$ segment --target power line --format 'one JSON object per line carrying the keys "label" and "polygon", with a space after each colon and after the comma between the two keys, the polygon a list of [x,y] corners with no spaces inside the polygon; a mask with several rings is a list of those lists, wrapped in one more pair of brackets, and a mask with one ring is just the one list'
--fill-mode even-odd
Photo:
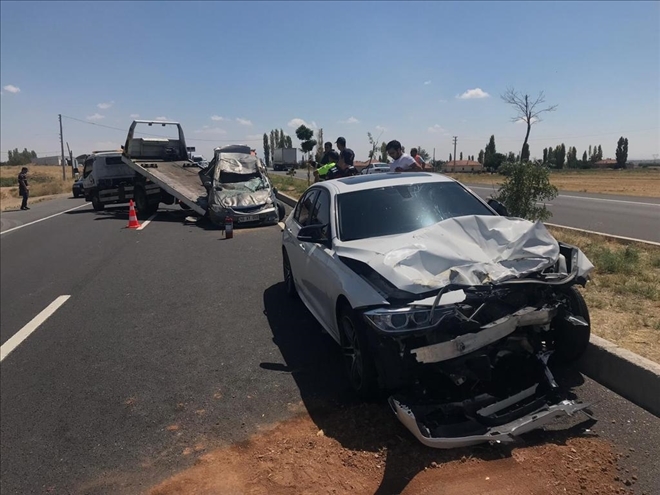
{"label": "power line", "polygon": [[[257,139],[212,139],[190,138],[186,137],[186,141],[218,142],[230,142],[234,143],[238,141],[251,142],[259,142],[263,140],[261,138]],[[119,128],[102,124],[91,122],[73,117],[62,115],[62,117],[79,122],[122,132],[127,133],[126,129]],[[155,137],[162,137],[162,135],[148,133],[137,131],[134,133],[137,134]]]}

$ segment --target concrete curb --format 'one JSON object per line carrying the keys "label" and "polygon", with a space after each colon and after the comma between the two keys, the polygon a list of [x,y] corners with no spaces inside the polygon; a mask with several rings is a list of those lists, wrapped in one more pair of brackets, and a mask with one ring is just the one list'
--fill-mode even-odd
{"label": "concrete curb", "polygon": [[660,365],[621,347],[605,339],[592,335],[586,352],[578,362],[580,371],[604,386],[660,418]]}
{"label": "concrete curb", "polygon": [[[621,347],[607,340],[592,334],[588,348],[577,364],[580,371],[602,385],[655,415],[660,417],[660,365]],[[297,200],[278,191],[276,198],[292,207],[296,206]]]}

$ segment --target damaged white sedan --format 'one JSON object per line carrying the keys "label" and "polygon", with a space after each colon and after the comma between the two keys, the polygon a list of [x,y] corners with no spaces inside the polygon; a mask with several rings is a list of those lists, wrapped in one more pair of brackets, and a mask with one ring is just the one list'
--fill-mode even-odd
{"label": "damaged white sedan", "polygon": [[349,379],[354,390],[365,398],[380,388],[392,392],[388,402],[402,423],[424,444],[442,449],[493,441],[510,441],[514,436],[540,427],[560,416],[571,415],[587,406],[563,398],[548,366],[548,360],[574,361],[586,350],[590,335],[589,311],[575,285],[585,285],[593,266],[578,248],[557,242],[541,223],[502,216],[461,184],[442,175],[426,173],[389,173],[345,178],[316,184],[307,190],[284,224],[282,249],[285,286],[290,295],[297,294],[322,326],[342,347]]}

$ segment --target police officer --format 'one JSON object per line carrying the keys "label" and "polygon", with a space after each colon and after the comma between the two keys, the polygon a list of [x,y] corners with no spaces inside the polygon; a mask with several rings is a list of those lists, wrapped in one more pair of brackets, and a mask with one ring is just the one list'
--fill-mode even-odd
{"label": "police officer", "polygon": [[[326,152],[321,162],[323,165],[314,171],[315,181],[316,182],[327,179],[328,172],[334,168],[339,160],[339,155],[336,151],[333,150]],[[323,164],[323,160],[327,160],[326,162],[327,163]],[[332,143],[326,143],[327,145]]]}
{"label": "police officer", "polygon": [[338,164],[330,170],[326,175],[326,180],[342,178],[357,175],[359,175],[359,173],[353,164],[348,165],[344,159],[344,158],[340,153]]}

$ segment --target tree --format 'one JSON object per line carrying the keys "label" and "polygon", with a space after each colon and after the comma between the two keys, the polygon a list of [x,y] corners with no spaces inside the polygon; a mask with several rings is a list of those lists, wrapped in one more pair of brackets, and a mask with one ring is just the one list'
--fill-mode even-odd
{"label": "tree", "polygon": [[514,153],[513,152],[509,152],[507,155],[506,161],[511,162],[513,162],[517,161]]}
{"label": "tree", "polygon": [[547,163],[548,155],[548,150],[549,149],[545,148],[543,150],[543,159],[542,163],[545,164]]}
{"label": "tree", "polygon": [[530,152],[528,143],[525,143],[523,146],[521,153],[521,160],[524,161],[529,161]]}
{"label": "tree", "polygon": [[555,150],[555,152],[556,168],[561,169],[564,167],[566,155],[566,149],[564,144],[562,143],[562,144],[557,146]]}
{"label": "tree", "polygon": [[478,155],[478,162],[483,165],[484,163],[484,151],[482,150],[481,149]]}
{"label": "tree", "polygon": [[308,154],[312,151],[317,142],[313,137],[314,133],[312,129],[310,129],[304,125],[300,125],[296,130],[296,134],[297,138],[301,141],[301,148],[300,148],[303,153]]}
{"label": "tree", "polygon": [[264,133],[263,136],[263,145],[265,161],[267,167],[269,167],[271,162],[270,161],[270,150],[269,139],[268,134]]}
{"label": "tree", "polygon": [[496,147],[495,138],[492,134],[489,141],[485,149],[484,156],[484,166],[489,169],[493,170],[495,169],[494,164],[494,159],[496,152]]}
{"label": "tree", "polygon": [[417,147],[418,153],[418,154],[422,159],[425,163],[429,163],[431,159],[430,155],[425,149],[420,146]]}
{"label": "tree", "polygon": [[271,163],[274,157],[274,150],[276,147],[275,130],[271,130],[270,133],[270,143],[271,159]]}
{"label": "tree", "polygon": [[628,157],[628,139],[622,136],[618,141],[616,151],[616,159],[617,163],[616,168],[625,168]]}
{"label": "tree", "polygon": [[383,163],[388,163],[389,161],[389,157],[386,149],[387,143],[383,142],[380,147],[380,154],[379,161]]}
{"label": "tree", "polygon": [[293,145],[291,136],[287,135],[285,137],[284,143],[286,148],[293,148]]}
{"label": "tree", "polygon": [[588,152],[589,159],[591,159],[592,155],[592,147],[593,146],[589,145]]}
{"label": "tree", "polygon": [[601,145],[598,145],[598,159],[599,161],[603,159],[603,154]]}
{"label": "tree", "polygon": [[504,204],[512,216],[524,218],[531,221],[547,220],[551,215],[544,202],[555,198],[558,193],[557,188],[550,183],[550,171],[546,166],[534,164],[529,162],[519,162],[503,164],[501,173],[505,175],[505,179],[494,198]]}
{"label": "tree", "polygon": [[587,151],[585,150],[582,157],[582,161],[586,163],[588,160],[588,158]]}
{"label": "tree", "polygon": [[370,162],[374,159],[376,158],[376,154],[379,148],[378,141],[379,138],[374,139],[371,133],[367,131],[368,138],[371,148],[368,154],[370,161]]}
{"label": "tree", "polygon": [[463,152],[460,152],[460,160],[463,160]]}
{"label": "tree", "polygon": [[[545,97],[542,90],[534,101],[529,95],[520,93],[513,88],[509,88],[501,97],[504,102],[514,107],[517,115],[510,120],[517,122],[523,121],[526,125],[526,133],[523,144],[522,149],[527,145],[532,125],[541,122],[540,116],[542,113],[555,111],[558,105],[554,105],[543,108],[536,108],[545,103]],[[524,152],[521,152],[521,161],[523,158]]]}
{"label": "tree", "polygon": [[450,152],[449,157],[449,162],[452,162],[452,155]]}

